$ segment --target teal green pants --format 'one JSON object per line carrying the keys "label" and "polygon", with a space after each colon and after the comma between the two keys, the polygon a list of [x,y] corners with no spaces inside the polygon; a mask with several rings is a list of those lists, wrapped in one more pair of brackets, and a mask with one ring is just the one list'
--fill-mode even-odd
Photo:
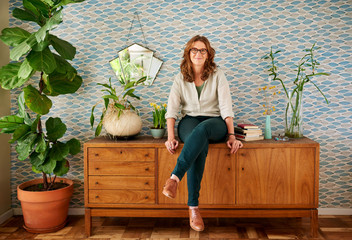
{"label": "teal green pants", "polygon": [[177,163],[172,173],[176,175],[181,180],[187,171],[188,199],[188,206],[198,206],[199,193],[207,155],[208,151],[209,142],[217,142],[226,140],[227,128],[225,121],[220,117],[212,117],[202,116],[192,117],[187,115],[178,123],[178,136],[184,144],[183,148],[177,160]]}

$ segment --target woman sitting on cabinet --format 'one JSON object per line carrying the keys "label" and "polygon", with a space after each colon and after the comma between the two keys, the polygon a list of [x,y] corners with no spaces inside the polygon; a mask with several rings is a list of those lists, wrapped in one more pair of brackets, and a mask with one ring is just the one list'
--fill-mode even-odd
{"label": "woman sitting on cabinet", "polygon": [[184,50],[183,59],[180,67],[182,71],[176,76],[172,86],[168,101],[168,106],[166,116],[167,121],[168,139],[165,143],[166,147],[171,154],[175,154],[175,151],[179,144],[175,137],[174,131],[175,123],[180,106],[182,117],[178,125],[178,136],[184,145],[170,178],[167,180],[162,193],[169,198],[176,198],[177,186],[187,171],[188,200],[190,224],[191,228],[197,231],[204,231],[204,224],[198,208],[198,198],[208,150],[209,141],[214,142],[224,141],[227,135],[228,137],[226,144],[230,148],[230,152],[234,153],[243,146],[241,142],[235,139],[233,121],[232,100],[228,83],[224,74],[221,70],[217,68],[214,62],[215,51],[206,37],[197,35],[188,41]]}

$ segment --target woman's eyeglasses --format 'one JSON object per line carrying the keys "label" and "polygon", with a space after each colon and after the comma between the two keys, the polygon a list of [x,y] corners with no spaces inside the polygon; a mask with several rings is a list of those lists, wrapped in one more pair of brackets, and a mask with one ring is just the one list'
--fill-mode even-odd
{"label": "woman's eyeglasses", "polygon": [[194,48],[190,49],[190,52],[196,55],[198,51],[203,55],[207,53],[207,49],[203,48],[201,49]]}

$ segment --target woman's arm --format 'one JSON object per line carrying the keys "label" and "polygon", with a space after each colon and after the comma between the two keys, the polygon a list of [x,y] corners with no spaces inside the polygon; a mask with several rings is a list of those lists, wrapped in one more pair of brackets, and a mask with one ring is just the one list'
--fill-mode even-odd
{"label": "woman's arm", "polygon": [[235,153],[238,149],[243,147],[242,141],[236,140],[234,133],[233,119],[232,117],[228,117],[224,119],[228,130],[228,136],[227,145],[230,149],[231,154]]}
{"label": "woman's arm", "polygon": [[165,145],[168,151],[172,154],[174,154],[176,149],[177,148],[179,143],[178,142],[175,138],[174,128],[175,126],[175,121],[177,121],[173,118],[167,118],[167,123],[168,139],[165,143]]}

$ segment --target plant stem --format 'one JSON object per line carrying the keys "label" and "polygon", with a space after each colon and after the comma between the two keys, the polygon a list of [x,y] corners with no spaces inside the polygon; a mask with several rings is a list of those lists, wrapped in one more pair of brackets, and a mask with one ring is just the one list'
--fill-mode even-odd
{"label": "plant stem", "polygon": [[48,188],[47,175],[43,172],[42,171],[43,179],[44,189],[47,190]]}

